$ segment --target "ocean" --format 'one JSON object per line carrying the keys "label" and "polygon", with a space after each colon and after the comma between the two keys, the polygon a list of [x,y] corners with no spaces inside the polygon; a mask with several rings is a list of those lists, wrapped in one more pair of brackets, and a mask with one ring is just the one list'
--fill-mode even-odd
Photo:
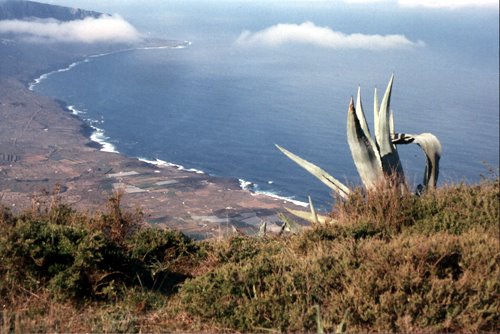
{"label": "ocean", "polygon": [[[189,41],[181,48],[140,49],[90,57],[38,78],[31,86],[34,91],[67,102],[71,110],[95,128],[93,139],[104,144],[103,149],[150,161],[165,161],[195,172],[203,172],[216,176],[237,178],[252,190],[303,201],[310,195],[318,206],[326,210],[334,202],[331,193],[325,186],[278,151],[274,144],[280,145],[323,168],[348,185],[355,186],[361,184],[346,141],[346,116],[349,100],[360,84],[366,115],[372,128],[373,90],[377,86],[380,98],[392,73],[396,78],[391,102],[397,132],[414,133],[432,132],[440,139],[443,149],[439,184],[458,182],[477,182],[492,169],[499,171],[499,88],[498,9],[420,9],[374,4],[347,4],[338,2],[162,1],[139,2],[51,1],[55,3],[120,14],[147,36]],[[300,41],[278,44],[259,42],[256,34],[279,24],[297,27],[307,22],[314,27],[326,27],[343,34],[383,35],[402,34],[413,45],[398,47],[330,46],[315,42]],[[405,145],[399,149],[409,183],[421,183],[425,164],[425,155],[415,145]],[[248,34],[256,39],[242,44]]]}

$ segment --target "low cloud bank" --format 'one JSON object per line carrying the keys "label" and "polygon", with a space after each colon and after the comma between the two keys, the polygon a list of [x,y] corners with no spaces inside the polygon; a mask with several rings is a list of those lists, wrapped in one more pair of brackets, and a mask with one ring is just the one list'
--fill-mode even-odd
{"label": "low cloud bank", "polygon": [[499,3],[498,0],[397,0],[401,7],[416,7],[439,8],[444,8],[453,9],[471,7],[485,7],[498,8]]}
{"label": "low cloud bank", "polygon": [[450,9],[471,8],[475,7],[480,8],[498,8],[499,3],[498,0],[343,0],[344,2],[349,3],[357,4],[374,3],[392,3],[397,4],[401,7],[418,7],[440,9]]}
{"label": "low cloud bank", "polygon": [[7,33],[20,34],[26,39],[43,42],[81,42],[85,43],[106,42],[135,42],[140,40],[140,35],[136,29],[129,23],[118,15],[103,15],[98,18],[88,17],[82,20],[76,20],[64,22],[51,19],[40,19],[27,21],[23,20],[0,20],[0,33]]}
{"label": "low cloud bank", "polygon": [[369,49],[373,50],[415,47],[425,45],[422,41],[413,42],[409,40],[403,35],[369,35],[356,33],[354,34],[345,34],[341,32],[335,31],[328,27],[320,27],[311,22],[307,22],[300,24],[278,24],[257,32],[243,31],[236,41],[236,44],[242,46],[278,46],[291,43],[300,44],[307,44],[322,47],[340,49]]}

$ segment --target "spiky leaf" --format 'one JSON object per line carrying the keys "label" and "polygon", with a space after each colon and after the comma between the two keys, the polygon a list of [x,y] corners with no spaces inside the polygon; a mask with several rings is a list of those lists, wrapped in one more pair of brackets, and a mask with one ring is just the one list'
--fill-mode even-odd
{"label": "spiky leaf", "polygon": [[379,131],[376,138],[380,151],[381,156],[383,156],[392,153],[393,147],[391,140],[390,133],[390,102],[393,82],[394,76],[391,76],[390,80],[387,87],[380,106],[377,122]]}
{"label": "spiky leaf", "polygon": [[380,138],[379,130],[378,126],[379,110],[379,106],[377,89],[376,87],[374,90],[374,124],[375,138],[376,142],[378,142],[378,138]]}
{"label": "spiky leaf", "polygon": [[404,182],[404,174],[397,149],[392,143],[391,136],[391,127],[390,102],[394,75],[392,75],[389,82],[379,109],[378,126],[378,133],[377,142],[379,149],[383,170],[386,175],[392,175],[395,173],[399,182]]}
{"label": "spiky leaf", "polygon": [[257,235],[260,237],[262,237],[266,235],[267,229],[267,222],[263,221],[259,227],[259,229]]}
{"label": "spiky leaf", "polygon": [[394,115],[392,111],[392,110],[390,111],[389,126],[390,131],[391,139],[394,134],[395,132],[394,118]]}
{"label": "spiky leaf", "polygon": [[316,333],[319,334],[324,334],[323,322],[321,318],[321,314],[319,305],[315,304],[314,307],[316,310],[316,317],[317,329]]}
{"label": "spiky leaf", "polygon": [[311,215],[313,219],[313,223],[318,224],[319,224],[318,217],[317,213],[314,207],[312,200],[310,196],[308,196],[310,211],[311,211]]}
{"label": "spiky leaf", "polygon": [[284,215],[284,214],[280,213],[278,215],[280,219],[283,223],[280,233],[281,234],[285,231],[293,233],[298,233],[302,231],[303,229],[302,225],[299,224],[293,220],[288,218]]}
{"label": "spiky leaf", "polygon": [[359,86],[358,88],[356,105],[355,109],[356,115],[359,121],[361,128],[363,131],[365,136],[371,145],[374,152],[378,153],[378,149],[375,142],[371,136],[371,135],[362,106],[361,95],[361,90]]}
{"label": "spiky leaf", "polygon": [[371,138],[370,132],[369,129],[363,109],[362,105],[361,96],[361,90],[359,86],[358,85],[358,89],[357,93],[355,110],[357,118],[358,118],[361,128],[367,138]]}
{"label": "spiky leaf", "polygon": [[316,177],[334,191],[342,197],[346,199],[350,193],[350,190],[346,186],[319,167],[305,160],[283,148],[278,145],[275,146],[288,157],[295,162],[300,166],[309,172]]}
{"label": "spiky leaf", "polygon": [[335,222],[330,217],[319,215],[313,216],[312,212],[298,210],[287,208],[285,208],[287,211],[295,216],[307,221],[310,222],[314,223],[317,216],[318,223],[321,224],[325,224]]}
{"label": "spiky leaf", "polygon": [[383,179],[383,173],[381,161],[378,152],[374,150],[369,138],[367,138],[362,128],[353,104],[353,101],[351,97],[347,120],[347,138],[348,142],[354,162],[363,183],[367,189],[374,189]]}

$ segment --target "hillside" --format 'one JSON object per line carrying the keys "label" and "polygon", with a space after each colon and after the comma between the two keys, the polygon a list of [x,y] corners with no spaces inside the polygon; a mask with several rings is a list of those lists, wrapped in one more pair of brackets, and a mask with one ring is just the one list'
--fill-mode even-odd
{"label": "hillside", "polygon": [[159,38],[141,40],[138,44],[58,42],[48,41],[34,43],[21,34],[10,36],[0,35],[0,164],[0,204],[10,208],[13,212],[18,213],[31,207],[34,198],[40,201],[50,201],[51,195],[56,195],[73,208],[84,211],[99,211],[116,189],[124,189],[122,205],[131,210],[140,209],[144,214],[143,219],[145,223],[174,227],[194,237],[204,238],[225,233],[231,228],[220,231],[220,221],[228,222],[240,229],[253,233],[262,219],[271,223],[277,220],[277,213],[284,211],[284,206],[294,207],[292,204],[266,196],[254,194],[240,188],[238,179],[217,177],[189,172],[175,167],[159,166],[140,161],[134,157],[101,151],[101,146],[89,138],[94,131],[85,122],[68,111],[66,104],[38,94],[28,88],[41,75],[67,68],[71,64],[90,61],[92,55],[128,50],[138,47],[176,47],[187,43]]}
{"label": "hillside", "polygon": [[420,197],[383,192],[365,197],[358,192],[347,201],[336,205],[332,213],[338,220],[337,224],[317,227],[294,234],[270,234],[260,237],[235,236],[225,239],[195,242],[175,231],[139,227],[139,215],[120,211],[118,197],[110,198],[108,210],[102,214],[84,215],[56,201],[16,216],[3,209],[0,215],[0,297],[4,302],[0,322],[1,332],[318,332],[401,332],[424,333],[455,332],[493,332],[499,329],[500,255],[498,246],[499,188],[497,179],[477,185],[448,186]]}
{"label": "hillside", "polygon": [[84,17],[97,17],[103,14],[98,12],[47,4],[30,1],[4,1],[0,3],[0,20],[8,20],[36,18],[46,19],[49,18],[55,19],[61,21],[67,21],[86,18]]}

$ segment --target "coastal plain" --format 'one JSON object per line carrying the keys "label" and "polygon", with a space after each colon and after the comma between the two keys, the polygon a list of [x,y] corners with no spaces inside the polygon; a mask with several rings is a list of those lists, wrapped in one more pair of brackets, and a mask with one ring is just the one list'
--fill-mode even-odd
{"label": "coastal plain", "polygon": [[101,146],[89,139],[93,130],[82,120],[70,112],[63,102],[37,94],[29,89],[30,83],[42,74],[65,67],[92,54],[115,51],[127,46],[39,43],[34,45],[6,37],[0,41],[0,204],[16,212],[35,209],[39,206],[49,205],[56,199],[78,210],[92,213],[105,211],[107,200],[118,192],[122,194],[123,209],[143,212],[144,222],[179,230],[196,238],[209,238],[222,236],[232,233],[254,234],[261,223],[266,222],[269,230],[280,230],[278,213],[284,211],[284,207],[296,207],[293,203],[241,189],[238,180],[191,172],[168,166],[158,166],[115,153],[101,151]]}

